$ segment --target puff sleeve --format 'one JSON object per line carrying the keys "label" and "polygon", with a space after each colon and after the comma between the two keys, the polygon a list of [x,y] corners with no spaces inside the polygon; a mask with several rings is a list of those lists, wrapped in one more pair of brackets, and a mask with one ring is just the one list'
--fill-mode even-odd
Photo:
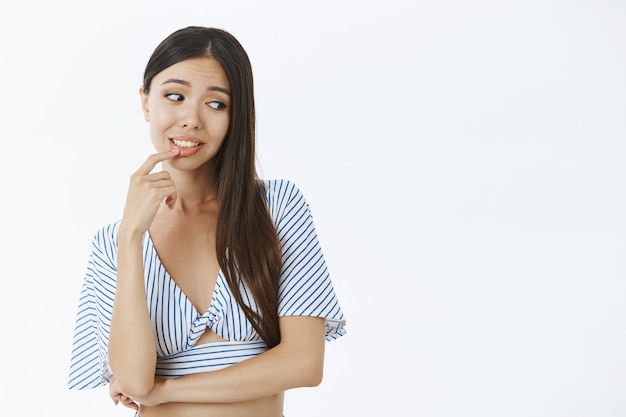
{"label": "puff sleeve", "polygon": [[282,266],[279,289],[278,310],[279,316],[312,316],[325,318],[326,324],[325,337],[327,341],[333,340],[345,334],[345,322],[344,315],[334,289],[316,232],[309,205],[300,190],[291,182],[284,180],[276,180],[267,182],[268,205],[282,246]]}
{"label": "puff sleeve", "polygon": [[68,384],[68,388],[76,390],[99,387],[107,384],[111,375],[107,354],[111,316],[113,305],[117,270],[116,265],[117,246],[116,241],[117,234],[116,229],[117,223],[101,229],[94,235],[86,273],[81,288],[77,310],[70,362],[70,370]]}

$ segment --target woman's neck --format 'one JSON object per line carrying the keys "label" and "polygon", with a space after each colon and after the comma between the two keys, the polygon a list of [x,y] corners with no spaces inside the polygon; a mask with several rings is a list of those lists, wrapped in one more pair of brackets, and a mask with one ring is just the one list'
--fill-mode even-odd
{"label": "woman's neck", "polygon": [[174,209],[184,212],[191,212],[201,210],[207,203],[214,204],[217,197],[217,179],[213,170],[205,169],[199,169],[192,171],[185,171],[177,170],[164,166],[164,170],[167,170],[175,184],[177,194]]}

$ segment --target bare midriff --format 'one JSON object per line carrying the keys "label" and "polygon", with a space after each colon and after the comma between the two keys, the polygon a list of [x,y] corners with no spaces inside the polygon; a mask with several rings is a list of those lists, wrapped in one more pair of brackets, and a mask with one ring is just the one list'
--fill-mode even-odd
{"label": "bare midriff", "polygon": [[153,407],[140,407],[139,413],[140,417],[282,417],[283,409],[284,392],[270,397],[243,402],[235,403],[219,403],[211,404],[189,403],[168,403]]}

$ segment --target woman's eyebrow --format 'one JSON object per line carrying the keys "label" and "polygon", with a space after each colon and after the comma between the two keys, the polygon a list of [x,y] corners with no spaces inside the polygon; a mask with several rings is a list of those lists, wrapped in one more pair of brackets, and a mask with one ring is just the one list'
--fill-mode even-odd
{"label": "woman's eyebrow", "polygon": [[210,86],[206,88],[209,91],[218,91],[230,96],[230,90],[226,88],[218,86]]}
{"label": "woman's eyebrow", "polygon": [[[170,78],[162,83],[161,85],[164,85],[169,83],[180,84],[189,87],[191,87],[191,85],[188,81],[180,79],[172,78]],[[226,88],[218,86],[209,86],[208,88],[207,86],[207,91],[218,91],[230,96],[230,90]]]}

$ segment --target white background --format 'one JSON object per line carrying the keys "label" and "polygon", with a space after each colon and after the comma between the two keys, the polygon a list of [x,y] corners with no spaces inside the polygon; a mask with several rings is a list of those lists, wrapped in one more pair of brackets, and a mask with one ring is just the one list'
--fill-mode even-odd
{"label": "white background", "polygon": [[319,387],[288,392],[286,417],[342,416],[509,417],[626,416],[626,195],[626,2],[616,0],[540,1],[356,1],[275,2],[237,1],[39,1],[4,2],[0,11],[1,64],[2,202],[1,400],[4,411],[15,408],[17,414],[56,416],[132,416],[132,411],[111,405],[106,389],[76,392],[65,389],[77,299],[94,230],[121,215],[128,177],[152,150],[137,96],[144,66],[155,44],[172,31],[187,25],[217,26],[231,31],[248,50],[255,73],[258,125],[259,168],[263,178],[290,178],[300,187],[311,204],[322,246],[348,321],[348,335],[328,344],[324,383]]}

